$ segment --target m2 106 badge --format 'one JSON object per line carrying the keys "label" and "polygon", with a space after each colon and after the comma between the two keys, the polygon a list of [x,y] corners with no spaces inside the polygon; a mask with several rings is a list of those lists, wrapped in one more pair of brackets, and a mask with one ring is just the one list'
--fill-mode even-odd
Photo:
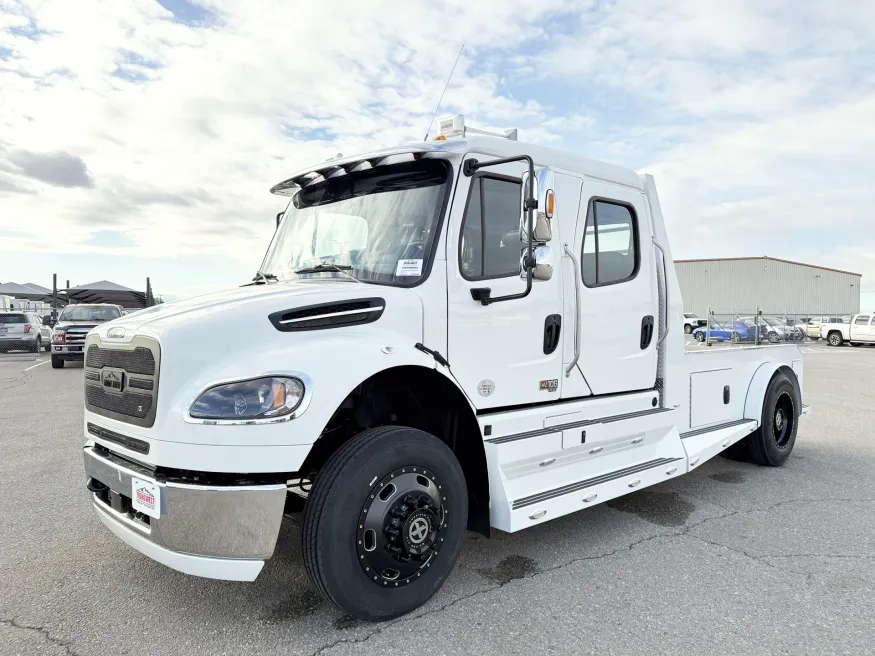
{"label": "m2 106 badge", "polygon": [[556,392],[558,389],[558,379],[550,379],[548,380],[541,380],[539,386],[540,391]]}

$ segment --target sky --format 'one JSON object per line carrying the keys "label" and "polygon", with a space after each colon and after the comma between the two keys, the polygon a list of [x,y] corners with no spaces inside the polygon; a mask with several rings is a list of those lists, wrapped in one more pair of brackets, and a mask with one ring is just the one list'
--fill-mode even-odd
{"label": "sky", "polygon": [[520,140],[551,146],[654,174],[676,259],[767,255],[863,273],[863,307],[875,307],[875,1],[863,0],[822,3],[689,0],[479,0],[290,2],[275,0],[0,0],[0,281],[36,282],[50,288],[52,272],[76,285],[106,278],[142,290],[149,275],[155,292],[168,300],[242,284],[256,272],[286,199],[269,195],[269,188],[292,173],[333,156],[421,139],[461,44],[465,46],[440,114],[464,113],[469,126],[519,129]]}

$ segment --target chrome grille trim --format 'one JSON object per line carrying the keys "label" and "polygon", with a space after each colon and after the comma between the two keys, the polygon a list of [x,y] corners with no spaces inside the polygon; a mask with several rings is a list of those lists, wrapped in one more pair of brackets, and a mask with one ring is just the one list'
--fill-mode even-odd
{"label": "chrome grille trim", "polygon": [[160,347],[156,339],[137,335],[128,343],[104,343],[97,334],[90,334],[85,344],[85,403],[87,411],[122,422],[148,428],[154,425],[156,413],[160,362]]}

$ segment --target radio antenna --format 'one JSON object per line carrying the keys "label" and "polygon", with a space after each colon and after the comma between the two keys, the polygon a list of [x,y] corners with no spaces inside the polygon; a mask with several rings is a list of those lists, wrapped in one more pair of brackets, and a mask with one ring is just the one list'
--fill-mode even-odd
{"label": "radio antenna", "polygon": [[429,131],[439,110],[445,93],[451,80],[462,52],[465,46],[462,44],[444,88],[427,128],[423,141],[427,141]]}

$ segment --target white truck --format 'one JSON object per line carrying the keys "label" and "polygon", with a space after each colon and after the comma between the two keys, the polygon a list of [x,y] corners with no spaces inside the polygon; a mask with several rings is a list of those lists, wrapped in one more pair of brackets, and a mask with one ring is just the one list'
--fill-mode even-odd
{"label": "white truck", "polygon": [[303,561],[313,586],[339,609],[364,620],[386,620],[410,611],[427,601],[451,574],[468,530],[516,532],[688,473],[731,446],[760,465],[780,466],[792,452],[802,414],[803,360],[795,345],[685,353],[682,302],[654,179],[625,168],[496,136],[470,137],[461,116],[441,121],[438,139],[310,166],[271,189],[291,198],[253,283],[228,291],[153,307],[96,327],[86,339],[84,461],[93,508],[111,532],[142,553],[180,572],[218,579],[252,581],[275,551],[282,518],[300,513]]}
{"label": "white truck", "polygon": [[830,346],[840,346],[846,342],[854,346],[875,343],[875,313],[862,313],[852,316],[850,323],[823,323],[822,328],[823,335]]}

